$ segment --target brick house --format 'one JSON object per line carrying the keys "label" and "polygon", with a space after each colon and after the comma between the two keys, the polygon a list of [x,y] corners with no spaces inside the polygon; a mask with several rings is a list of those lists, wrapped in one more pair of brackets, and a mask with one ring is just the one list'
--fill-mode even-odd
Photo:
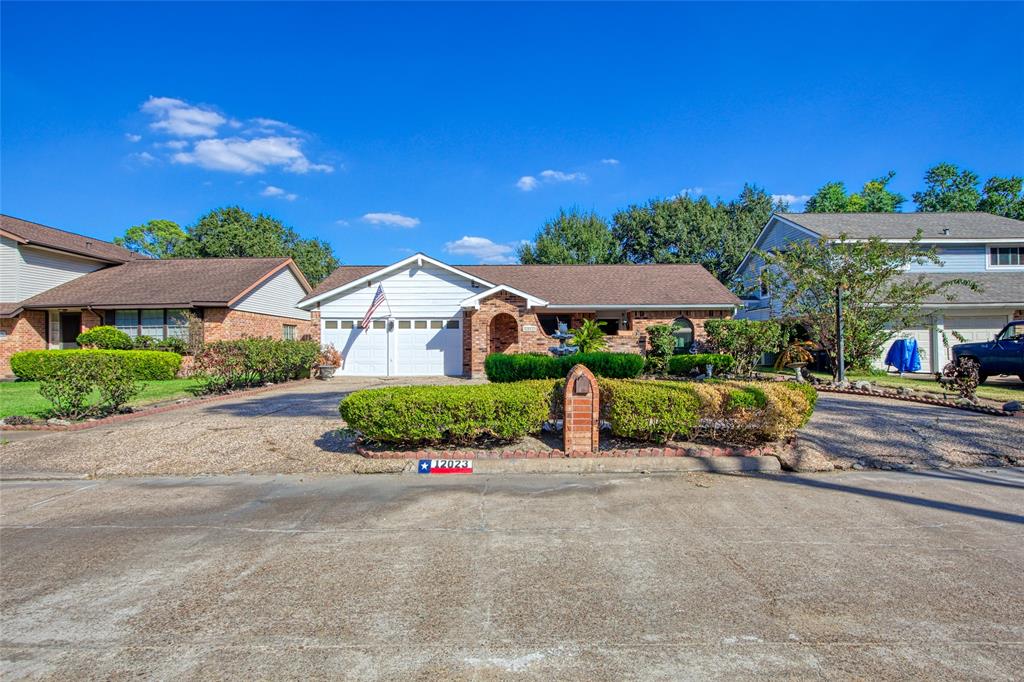
{"label": "brick house", "polygon": [[0,376],[10,375],[10,356],[22,350],[75,348],[78,333],[101,324],[114,325],[132,336],[145,335],[160,339],[187,336],[187,311],[201,318],[205,341],[257,336],[279,338],[318,338],[318,315],[295,305],[312,290],[291,258],[243,258],[158,260],[147,258],[114,244],[7,216],[0,216]]}
{"label": "brick house", "polygon": [[[344,357],[340,375],[421,375],[482,376],[484,359],[489,353],[546,353],[559,342],[551,336],[562,322],[573,328],[586,318],[604,321],[610,350],[643,354],[648,348],[646,327],[656,324],[675,325],[678,350],[684,353],[694,341],[703,340],[705,320],[733,316],[741,302],[703,267],[689,264],[641,265],[492,265],[453,266],[419,253],[389,266],[341,266],[298,305],[320,316],[321,341],[334,344]],[[359,326],[380,287],[385,297],[366,329]]]}

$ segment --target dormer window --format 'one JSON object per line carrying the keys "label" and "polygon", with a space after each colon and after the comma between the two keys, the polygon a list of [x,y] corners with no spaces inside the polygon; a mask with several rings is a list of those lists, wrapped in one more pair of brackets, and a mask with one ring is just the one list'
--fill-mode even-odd
{"label": "dormer window", "polygon": [[1024,266],[1024,246],[1018,245],[1016,246],[989,246],[989,255],[988,266],[990,269],[1007,268],[1019,268]]}

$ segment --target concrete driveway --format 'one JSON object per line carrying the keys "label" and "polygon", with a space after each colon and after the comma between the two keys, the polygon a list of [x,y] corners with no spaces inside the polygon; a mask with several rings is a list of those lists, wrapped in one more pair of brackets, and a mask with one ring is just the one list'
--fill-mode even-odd
{"label": "concrete driveway", "polygon": [[1016,679],[1024,668],[1024,471],[1005,469],[911,473],[861,472],[807,476],[735,477],[703,474],[662,477],[210,477],[0,484],[1,660],[5,676],[62,679],[188,678],[301,679],[751,679],[755,678]]}

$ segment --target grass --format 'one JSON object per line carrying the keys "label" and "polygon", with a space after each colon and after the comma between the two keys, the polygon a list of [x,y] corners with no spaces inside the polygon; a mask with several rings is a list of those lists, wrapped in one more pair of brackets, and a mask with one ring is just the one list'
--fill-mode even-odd
{"label": "grass", "polygon": [[[949,387],[943,387],[930,376],[921,378],[903,377],[893,374],[882,374],[847,372],[847,380],[851,382],[866,380],[879,386],[893,388],[905,387],[921,392],[935,393],[940,395],[944,393],[948,396],[955,397],[957,393]],[[1019,383],[1010,385],[1003,384],[995,385],[982,385],[978,387],[977,394],[979,398],[1002,402],[1015,400],[1024,401],[1024,384]],[[758,372],[782,374],[786,376],[793,376],[793,371],[778,372],[770,368],[759,368]],[[831,374],[823,372],[811,372],[815,376],[822,379],[831,380]]]}
{"label": "grass", "polygon": [[[19,382],[0,382],[0,418],[15,415],[44,418],[51,404],[38,393],[39,382],[29,381]],[[141,393],[130,405],[135,406],[193,396],[192,390],[200,384],[194,379],[174,379],[163,381],[147,381]],[[92,402],[98,401],[98,393],[93,393]]]}

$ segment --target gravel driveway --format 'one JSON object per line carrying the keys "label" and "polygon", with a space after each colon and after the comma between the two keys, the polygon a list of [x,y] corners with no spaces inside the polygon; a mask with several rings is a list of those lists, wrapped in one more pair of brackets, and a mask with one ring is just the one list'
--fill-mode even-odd
{"label": "gravel driveway", "polygon": [[[188,475],[211,473],[341,473],[387,471],[397,466],[393,461],[364,459],[354,454],[351,442],[338,436],[338,403],[343,396],[361,388],[418,383],[470,383],[458,378],[386,379],[338,378],[328,382],[305,382],[268,393],[185,408],[83,431],[46,434],[14,434],[15,442],[0,447],[0,468],[7,478],[24,472],[62,472],[97,476]],[[1018,454],[1024,438],[1024,419],[999,417],[928,405],[866,397],[823,393],[810,423],[799,433],[798,446],[784,463],[794,469],[808,471],[866,467],[893,468],[1024,465],[1024,458]]]}
{"label": "gravel driveway", "polygon": [[272,392],[189,407],[86,430],[38,435],[34,432],[8,434],[15,442],[0,447],[0,467],[7,478],[20,472],[58,472],[88,474],[100,477],[158,474],[191,475],[209,473],[350,473],[356,470],[377,470],[391,463],[370,462],[353,454],[351,443],[341,440],[336,433],[341,423],[337,408],[341,398],[355,390],[392,385],[455,383],[471,383],[457,378],[338,378],[325,382],[304,382]]}

